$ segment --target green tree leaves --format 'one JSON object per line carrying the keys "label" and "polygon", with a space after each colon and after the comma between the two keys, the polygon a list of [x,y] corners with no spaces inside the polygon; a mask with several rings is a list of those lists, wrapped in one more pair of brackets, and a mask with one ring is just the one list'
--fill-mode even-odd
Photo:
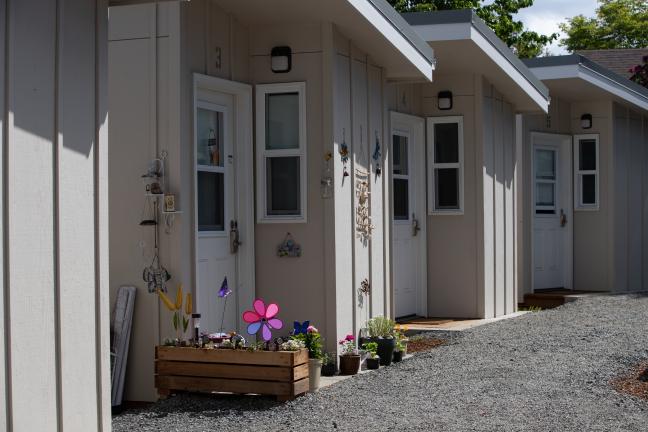
{"label": "green tree leaves", "polygon": [[547,45],[558,38],[558,34],[542,35],[525,29],[522,22],[516,21],[513,17],[519,10],[532,6],[534,0],[496,0],[489,4],[483,4],[485,0],[388,0],[397,11],[402,12],[429,11],[457,9],[474,9],[477,14],[518,56],[524,58],[535,57],[541,55]]}
{"label": "green tree leaves", "polygon": [[581,15],[568,19],[566,23],[561,24],[561,28],[568,36],[560,41],[569,51],[593,49],[631,48],[642,48],[648,46],[648,0],[599,0],[599,7],[595,18],[588,18]]}

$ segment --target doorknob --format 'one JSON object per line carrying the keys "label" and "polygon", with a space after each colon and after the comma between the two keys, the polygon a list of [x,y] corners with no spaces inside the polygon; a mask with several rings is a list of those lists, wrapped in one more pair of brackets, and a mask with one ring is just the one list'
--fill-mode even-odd
{"label": "doorknob", "polygon": [[237,221],[231,220],[230,223],[230,253],[235,255],[238,251],[239,247],[242,243],[239,239],[239,234]]}
{"label": "doorknob", "polygon": [[418,221],[415,217],[415,215],[413,212],[412,217],[412,236],[417,236],[418,233],[421,229]]}
{"label": "doorknob", "polygon": [[560,226],[563,227],[567,224],[567,219],[566,214],[565,214],[563,209],[561,209],[560,212]]}

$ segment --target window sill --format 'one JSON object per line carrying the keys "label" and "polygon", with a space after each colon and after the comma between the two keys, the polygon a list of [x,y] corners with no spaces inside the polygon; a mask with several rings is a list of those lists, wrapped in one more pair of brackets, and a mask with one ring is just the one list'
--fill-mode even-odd
{"label": "window sill", "polygon": [[307,218],[302,216],[292,217],[271,217],[265,216],[257,219],[257,224],[298,224],[307,223]]}
{"label": "window sill", "polygon": [[464,215],[464,211],[462,210],[450,210],[446,211],[440,210],[432,210],[434,211],[429,211],[428,214],[432,216],[460,216]]}

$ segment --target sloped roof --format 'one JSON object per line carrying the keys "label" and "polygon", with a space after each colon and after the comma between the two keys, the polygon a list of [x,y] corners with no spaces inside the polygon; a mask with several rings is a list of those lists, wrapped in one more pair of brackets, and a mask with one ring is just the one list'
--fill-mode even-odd
{"label": "sloped roof", "polygon": [[627,49],[584,50],[575,51],[575,54],[581,55],[598,64],[623,77],[627,78],[631,77],[630,69],[642,63],[643,57],[648,56],[648,46],[647,48]]}

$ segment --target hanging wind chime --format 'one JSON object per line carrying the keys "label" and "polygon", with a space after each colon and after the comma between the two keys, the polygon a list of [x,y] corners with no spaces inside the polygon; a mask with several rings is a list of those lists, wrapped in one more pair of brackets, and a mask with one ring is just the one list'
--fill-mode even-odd
{"label": "hanging wind chime", "polygon": [[343,129],[343,139],[340,145],[339,149],[339,153],[341,158],[341,162],[343,163],[343,175],[342,184],[344,184],[344,179],[350,175],[348,171],[349,154],[349,150],[347,144],[346,145],[345,129]]}
{"label": "hanging wind chime", "polygon": [[375,135],[376,135],[375,147],[372,158],[373,158],[374,162],[375,170],[375,176],[378,177],[381,175],[381,170],[382,170],[381,166],[382,158],[381,148],[379,139],[379,135],[377,131],[376,131]]}

